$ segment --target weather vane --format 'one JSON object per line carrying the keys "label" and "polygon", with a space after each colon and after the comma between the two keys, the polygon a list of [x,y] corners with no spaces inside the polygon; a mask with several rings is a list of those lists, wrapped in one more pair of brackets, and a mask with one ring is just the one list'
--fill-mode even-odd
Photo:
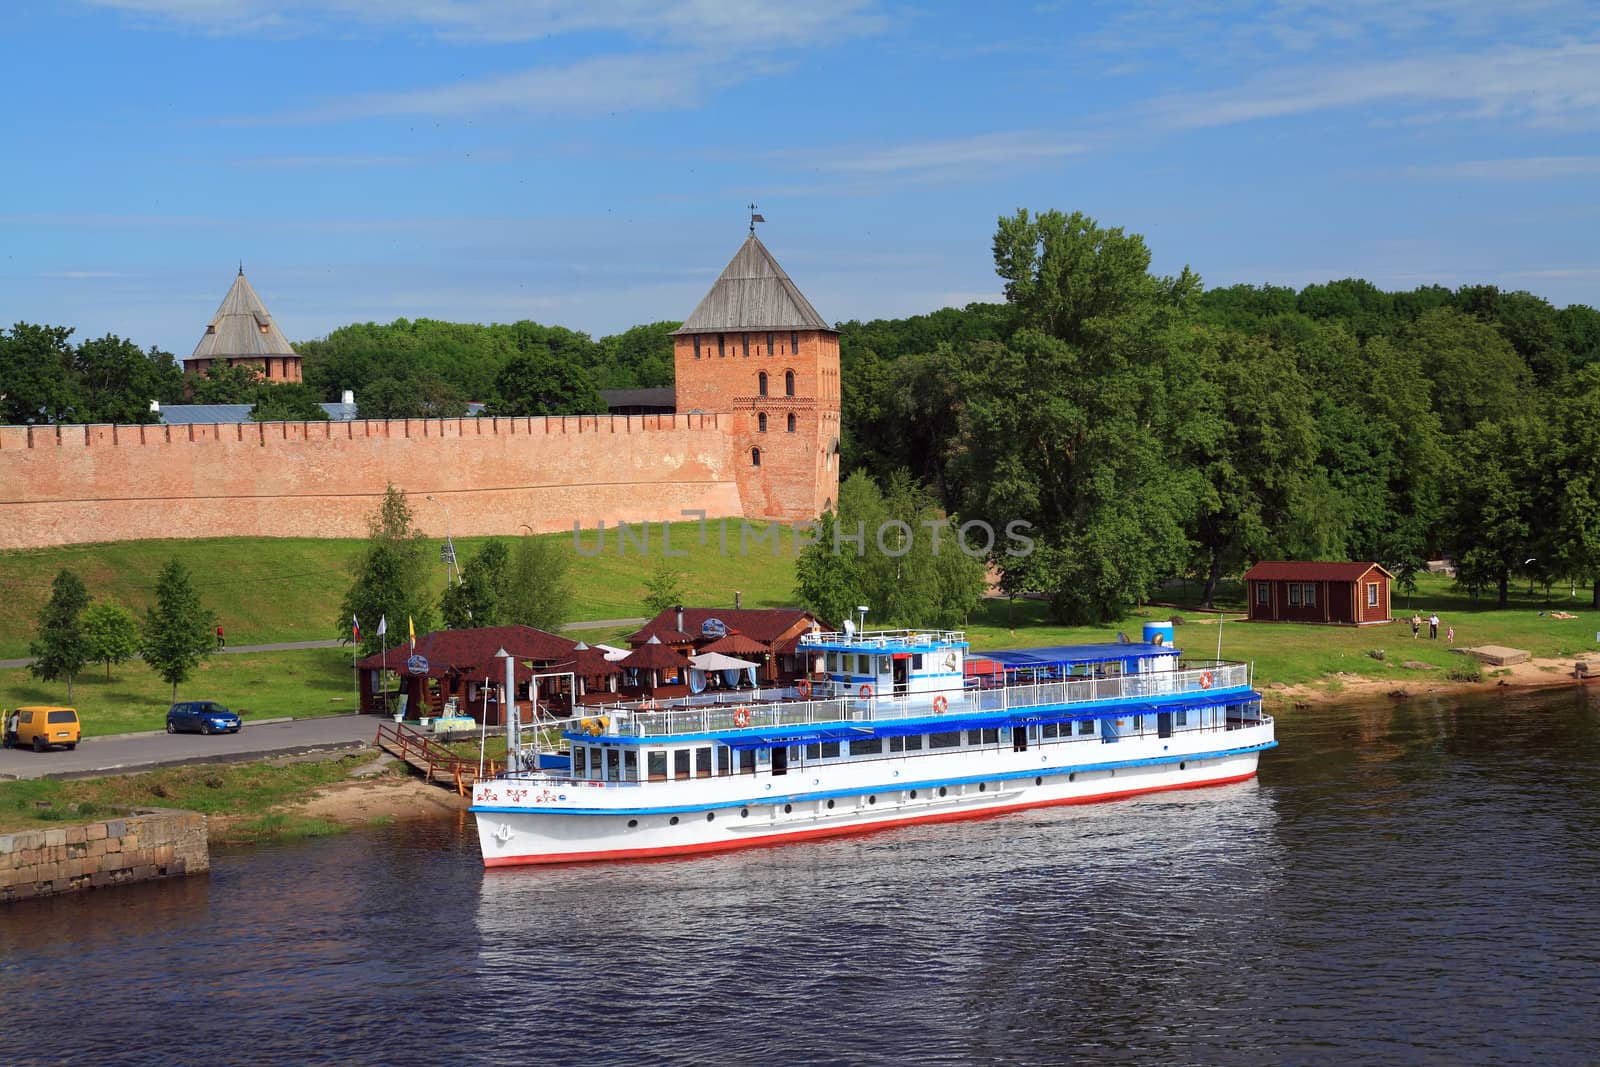
{"label": "weather vane", "polygon": [[751,214],[750,219],[750,234],[754,237],[756,223],[761,223],[766,221],[761,214],[757,213],[757,205],[753,202],[748,205]]}

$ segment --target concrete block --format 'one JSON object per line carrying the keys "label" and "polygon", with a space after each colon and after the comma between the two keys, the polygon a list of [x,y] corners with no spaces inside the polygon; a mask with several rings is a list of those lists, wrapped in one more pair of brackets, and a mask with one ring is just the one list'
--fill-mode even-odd
{"label": "concrete block", "polygon": [[85,828],[86,834],[86,838],[90,841],[103,841],[107,836],[107,826],[103,823],[90,824]]}
{"label": "concrete block", "polygon": [[58,846],[64,846],[66,843],[66,831],[63,827],[62,829],[51,829],[46,831],[46,845],[51,847]]}
{"label": "concrete block", "polygon": [[66,843],[70,845],[84,843],[86,840],[86,829],[82,826],[77,826],[66,829]]}
{"label": "concrete block", "polygon": [[105,823],[105,832],[107,838],[120,838],[127,833],[127,820],[112,820]]}

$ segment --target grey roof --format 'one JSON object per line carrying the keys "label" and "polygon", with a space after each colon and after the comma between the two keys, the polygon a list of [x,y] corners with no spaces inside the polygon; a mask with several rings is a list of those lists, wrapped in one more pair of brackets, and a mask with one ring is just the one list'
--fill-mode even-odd
{"label": "grey roof", "polygon": [[744,330],[809,329],[832,331],[832,327],[812,306],[758,238],[752,232],[706,295],[676,334],[685,334]]}
{"label": "grey roof", "polygon": [[600,395],[610,409],[625,407],[655,407],[674,408],[676,401],[675,387],[619,390],[600,390]]}
{"label": "grey roof", "polygon": [[[251,404],[175,404],[160,406],[161,425],[218,424],[250,423]],[[322,403],[320,405],[332,421],[353,421],[356,417],[356,404]]]}
{"label": "grey roof", "polygon": [[274,356],[296,356],[295,352],[245,277],[242,268],[189,359],[240,358]]}

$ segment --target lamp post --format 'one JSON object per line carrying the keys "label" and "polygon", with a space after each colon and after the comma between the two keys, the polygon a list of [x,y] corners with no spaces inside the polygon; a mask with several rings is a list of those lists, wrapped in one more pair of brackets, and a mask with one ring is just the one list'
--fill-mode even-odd
{"label": "lamp post", "polygon": [[[1534,592],[1534,575],[1530,569],[1529,574],[1530,584],[1529,593],[1530,597]],[[1537,561],[1537,558],[1529,558],[1524,561],[1524,567],[1527,568],[1533,563]]]}
{"label": "lamp post", "polygon": [[450,583],[451,566],[455,567],[455,583],[458,587],[461,583],[460,568],[456,556],[450,532],[450,515],[446,506],[433,495],[429,494],[424,498],[440,507],[445,516],[447,559],[447,587]]}

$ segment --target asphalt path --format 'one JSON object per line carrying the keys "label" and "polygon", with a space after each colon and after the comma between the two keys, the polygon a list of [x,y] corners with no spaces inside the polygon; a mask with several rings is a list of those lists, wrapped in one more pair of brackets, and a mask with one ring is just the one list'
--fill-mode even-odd
{"label": "asphalt path", "polygon": [[[311,640],[279,643],[231,646],[221,650],[217,650],[217,654],[233,654],[256,653],[325,648],[348,647],[344,640]],[[615,628],[633,625],[642,625],[649,620],[642,618],[595,620],[570,623],[561,629],[568,631],[578,631]],[[31,658],[0,660],[0,669],[27,667],[35,661]]]}
{"label": "asphalt path", "polygon": [[270,720],[244,726],[238,733],[221,735],[138,733],[84,739],[73,752],[59,748],[39,754],[30,749],[0,750],[0,778],[74,778],[126,773],[197,763],[232,762],[318,751],[361,748],[373,744],[380,716],[342,715],[294,720]]}

